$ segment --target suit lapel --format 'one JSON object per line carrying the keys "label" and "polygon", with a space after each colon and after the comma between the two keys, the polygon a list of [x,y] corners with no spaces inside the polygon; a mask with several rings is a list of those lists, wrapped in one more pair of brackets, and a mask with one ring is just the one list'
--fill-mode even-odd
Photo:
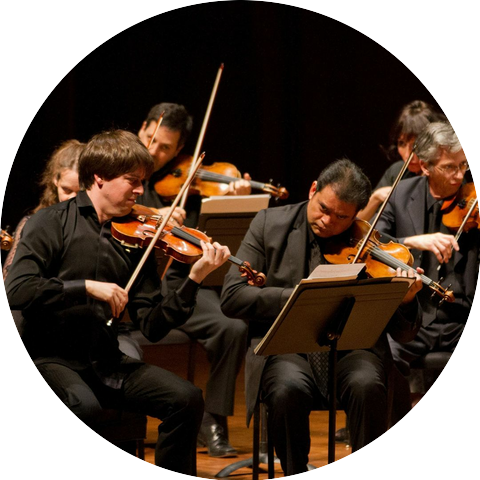
{"label": "suit lapel", "polygon": [[305,276],[305,264],[307,243],[306,218],[306,207],[300,210],[299,214],[295,222],[294,227],[288,237],[287,245],[285,253],[285,258],[288,258],[290,277],[293,285],[297,285]]}
{"label": "suit lapel", "polygon": [[[425,187],[423,188],[415,188],[411,193],[407,207],[408,214],[413,225],[414,231],[414,235],[420,235],[425,233],[425,218],[424,213],[426,208],[425,191]],[[418,212],[422,212],[420,216]]]}

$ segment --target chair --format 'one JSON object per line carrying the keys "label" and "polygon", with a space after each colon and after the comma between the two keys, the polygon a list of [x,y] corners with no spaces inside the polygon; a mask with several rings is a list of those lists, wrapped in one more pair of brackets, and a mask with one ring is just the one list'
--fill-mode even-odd
{"label": "chair", "polygon": [[412,363],[411,367],[427,371],[431,371],[433,379],[433,451],[438,452],[440,448],[440,378],[443,371],[462,368],[466,368],[459,356],[454,353],[448,352],[432,352],[425,355]]}

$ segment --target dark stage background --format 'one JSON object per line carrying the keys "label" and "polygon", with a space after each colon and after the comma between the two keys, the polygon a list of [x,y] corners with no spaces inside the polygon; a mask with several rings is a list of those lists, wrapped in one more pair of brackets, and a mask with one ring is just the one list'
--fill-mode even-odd
{"label": "dark stage background", "polygon": [[150,107],[162,101],[183,103],[194,117],[194,131],[184,151],[193,153],[219,65],[225,65],[202,150],[206,151],[205,166],[219,160],[233,163],[243,172],[248,171],[254,180],[283,184],[291,194],[288,203],[305,199],[311,183],[326,164],[339,157],[346,156],[362,166],[374,185],[388,165],[379,145],[387,146],[389,129],[399,109],[406,103],[418,98],[438,106],[423,84],[399,61],[382,47],[362,34],[330,18],[300,8],[262,2],[216,2],[181,9],[159,15],[129,28],[99,47],[76,66],[55,88],[36,115],[24,137],[13,164],[5,194],[1,227],[9,225],[11,232],[22,216],[37,204],[39,197],[38,181],[46,161],[54,149],[64,140],[74,138],[85,141],[99,131],[115,127],[137,132]]}

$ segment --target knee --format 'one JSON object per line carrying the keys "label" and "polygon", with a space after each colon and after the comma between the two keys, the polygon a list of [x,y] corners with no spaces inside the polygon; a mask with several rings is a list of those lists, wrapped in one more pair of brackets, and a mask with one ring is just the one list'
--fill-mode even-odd
{"label": "knee", "polygon": [[248,328],[247,324],[243,321],[238,319],[227,318],[220,323],[221,335],[225,341],[235,342],[246,346],[248,332]]}
{"label": "knee", "polygon": [[79,418],[83,421],[88,424],[97,422],[101,415],[103,410],[97,398],[89,388],[83,385],[71,385],[65,388],[64,388],[60,397],[66,406]]}
{"label": "knee", "polygon": [[186,382],[182,389],[178,391],[177,395],[173,402],[173,409],[176,411],[182,411],[183,414],[193,417],[203,416],[204,406],[204,401],[202,393],[202,390],[192,384]]}
{"label": "knee", "polygon": [[346,386],[346,390],[350,392],[349,396],[367,403],[372,399],[386,398],[387,392],[385,383],[375,375],[368,374],[367,372],[358,371],[352,373]]}
{"label": "knee", "polygon": [[311,410],[313,401],[311,395],[294,379],[287,379],[280,384],[280,382],[275,386],[265,399],[269,409],[274,409],[277,414],[288,414],[292,409],[309,411]]}

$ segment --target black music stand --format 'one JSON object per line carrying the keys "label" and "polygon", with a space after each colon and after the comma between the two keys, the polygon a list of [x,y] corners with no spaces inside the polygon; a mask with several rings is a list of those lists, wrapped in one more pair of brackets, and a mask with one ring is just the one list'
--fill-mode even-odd
{"label": "black music stand", "polygon": [[[402,277],[368,279],[360,280],[358,278],[350,279],[340,277],[336,279],[304,279],[297,286],[272,326],[255,350],[256,355],[275,355],[291,353],[309,353],[319,351],[329,351],[329,374],[328,379],[329,409],[328,463],[335,462],[336,396],[336,374],[337,352],[341,350],[369,349],[375,345],[414,280]],[[249,459],[227,466],[229,474],[243,466],[253,466]],[[335,265],[324,266],[331,272]],[[344,272],[345,266],[339,266]]]}
{"label": "black music stand", "polygon": [[[232,196],[211,197],[203,200],[197,228],[219,243],[228,246],[233,256],[239,248],[252,220],[259,210],[268,206],[270,195],[260,195]],[[221,287],[224,281],[224,277],[228,271],[231,264],[227,262],[219,268],[212,272],[204,279],[203,286],[217,287]]]}

